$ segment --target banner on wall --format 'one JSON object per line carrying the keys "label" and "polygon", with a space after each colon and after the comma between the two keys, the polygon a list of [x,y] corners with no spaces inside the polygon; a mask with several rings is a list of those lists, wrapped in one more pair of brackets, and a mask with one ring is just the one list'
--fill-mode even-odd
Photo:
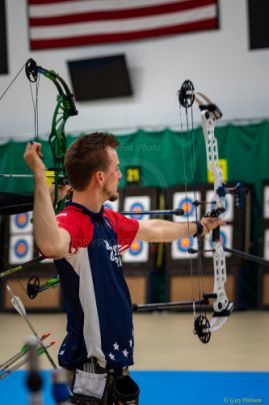
{"label": "banner on wall", "polygon": [[81,1],[73,0],[28,0],[28,5],[30,44],[31,50],[102,44],[145,39],[197,31],[218,29],[218,13],[217,0],[168,0],[124,0],[87,0]]}

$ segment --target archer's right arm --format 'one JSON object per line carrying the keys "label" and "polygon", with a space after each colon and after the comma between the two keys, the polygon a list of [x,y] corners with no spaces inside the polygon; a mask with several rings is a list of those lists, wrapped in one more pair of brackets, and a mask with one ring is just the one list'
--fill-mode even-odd
{"label": "archer's right arm", "polygon": [[71,238],[68,232],[64,229],[59,227],[54,212],[50,194],[47,184],[44,164],[41,158],[41,144],[35,142],[33,143],[28,143],[24,155],[25,160],[32,172],[34,177],[34,213],[33,211],[35,241],[42,254],[51,258],[59,258],[65,256],[69,251]]}

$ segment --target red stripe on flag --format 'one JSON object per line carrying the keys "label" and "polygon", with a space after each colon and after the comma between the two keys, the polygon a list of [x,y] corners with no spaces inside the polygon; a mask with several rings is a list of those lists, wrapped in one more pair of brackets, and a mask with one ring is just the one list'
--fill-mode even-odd
{"label": "red stripe on flag", "polygon": [[77,1],[82,1],[80,0],[28,0],[28,5],[44,5],[49,4],[62,3],[73,2],[73,3]]}
{"label": "red stripe on flag", "polygon": [[41,39],[31,40],[31,50],[65,47],[69,47],[116,42],[121,42],[161,36],[194,31],[214,29],[218,28],[218,20],[215,18],[206,20],[195,22],[147,30],[142,30],[131,32],[122,33],[104,34],[78,36],[63,38],[47,39],[39,40]]}
{"label": "red stripe on flag", "polygon": [[30,27],[36,27],[56,25],[68,24],[85,22],[115,20],[136,18],[168,14],[181,11],[189,10],[206,6],[216,4],[216,0],[192,0],[182,2],[162,4],[155,6],[149,6],[125,9],[87,12],[51,17],[31,17],[29,20]]}

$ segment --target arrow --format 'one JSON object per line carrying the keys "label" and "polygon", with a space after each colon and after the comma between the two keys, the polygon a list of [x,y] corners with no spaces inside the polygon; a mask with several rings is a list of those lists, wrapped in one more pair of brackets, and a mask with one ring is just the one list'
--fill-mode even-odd
{"label": "arrow", "polygon": [[[26,358],[8,370],[7,370],[2,374],[0,376],[0,380],[6,377],[19,368],[25,365],[29,360],[29,358],[27,356]],[[55,344],[55,341],[53,341],[47,345],[43,347],[38,348],[36,352],[38,356],[42,355],[44,352],[46,355],[48,349],[53,345]]]}
{"label": "arrow", "polygon": [[0,273],[0,279],[5,277],[18,271],[22,270],[46,259],[47,258],[42,255],[38,257],[24,263],[18,266],[8,269],[3,272]]}
{"label": "arrow", "polygon": [[[22,346],[19,352],[14,355],[9,359],[0,365],[0,373],[3,369],[5,370],[13,363],[18,360],[22,357],[28,352],[28,348],[27,344],[26,344]],[[48,338],[51,334],[52,333],[47,333],[45,334],[44,334],[39,338],[43,341]]]}
{"label": "arrow", "polygon": [[41,346],[45,351],[45,353],[49,361],[54,369],[58,369],[55,363],[51,357],[39,336],[34,328],[27,315],[26,312],[25,308],[22,302],[18,296],[15,296],[12,290],[8,284],[6,287],[8,291],[11,295],[12,296],[11,301],[12,304],[14,308],[24,319],[33,333],[34,335],[38,340]]}

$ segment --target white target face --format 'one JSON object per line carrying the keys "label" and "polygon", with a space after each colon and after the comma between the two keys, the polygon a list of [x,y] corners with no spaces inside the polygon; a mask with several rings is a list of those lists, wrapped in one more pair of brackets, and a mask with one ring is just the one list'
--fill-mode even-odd
{"label": "white target face", "polygon": [[183,209],[185,215],[179,216],[174,215],[173,217],[173,221],[178,222],[196,221],[196,215],[198,219],[199,217],[200,219],[200,206],[197,207],[192,203],[197,200],[200,201],[201,199],[201,193],[199,192],[177,192],[173,194],[173,209]]}
{"label": "white target face", "polygon": [[28,234],[21,234],[17,235],[13,235],[10,237],[9,250],[9,264],[13,265],[14,264],[20,264],[29,260],[33,259],[33,236]]}
{"label": "white target face", "polygon": [[119,210],[119,200],[113,201],[113,202],[108,200],[103,204],[104,208],[106,208],[112,210],[116,212],[120,211]]}
{"label": "white target face", "polygon": [[149,259],[149,244],[146,242],[138,240],[134,240],[130,247],[122,256],[122,261],[128,263],[143,262],[147,262]]}
{"label": "white target face", "polygon": [[10,216],[10,233],[12,234],[25,233],[31,233],[33,230],[33,225],[31,222],[32,216],[33,218],[33,213],[31,212],[25,212],[27,213],[22,213]]}
{"label": "white target face", "polygon": [[186,237],[172,242],[171,255],[172,259],[181,259],[186,260],[186,259],[190,260],[197,257],[197,253],[191,255],[188,251],[189,249],[193,249],[197,250],[198,249],[197,238],[190,237],[190,238]]}
{"label": "white target face", "polygon": [[134,213],[134,214],[127,216],[130,218],[139,220],[148,219],[149,219],[149,215],[138,214],[141,212],[150,210],[150,206],[151,200],[149,196],[137,196],[133,197],[129,196],[124,199],[124,211],[130,211]]}
{"label": "white target face", "polygon": [[[231,194],[227,194],[225,198],[225,211],[222,216],[223,219],[228,222],[232,222],[234,219],[234,198]],[[216,205],[214,195],[214,191],[211,190],[206,192],[206,200],[207,204],[206,211],[209,211],[213,209],[216,209]]]}
{"label": "white target face", "polygon": [[[225,225],[220,228],[220,241],[223,247],[230,248],[232,248],[232,242],[233,227],[230,225]],[[204,247],[205,250],[213,250],[212,232],[211,232],[205,236]],[[212,257],[213,252],[204,252],[204,256],[207,257]],[[225,256],[227,257],[231,256],[231,253],[225,252]]]}

